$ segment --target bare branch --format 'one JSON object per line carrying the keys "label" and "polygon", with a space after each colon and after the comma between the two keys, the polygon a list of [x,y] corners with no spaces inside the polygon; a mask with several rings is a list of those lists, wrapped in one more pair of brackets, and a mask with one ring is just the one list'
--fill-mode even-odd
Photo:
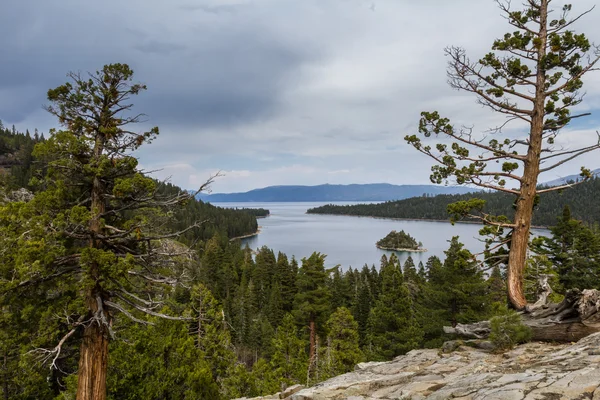
{"label": "bare branch", "polygon": [[135,322],[138,323],[145,325],[154,325],[152,322],[139,319],[133,316],[133,315],[120,305],[111,301],[105,300],[104,303],[108,306],[122,313],[130,319]]}

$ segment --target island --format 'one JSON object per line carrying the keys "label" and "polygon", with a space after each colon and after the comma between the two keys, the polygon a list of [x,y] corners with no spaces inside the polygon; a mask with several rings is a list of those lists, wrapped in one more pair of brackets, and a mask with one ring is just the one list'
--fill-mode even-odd
{"label": "island", "polygon": [[387,236],[380,240],[376,244],[377,248],[384,250],[400,251],[409,252],[425,252],[428,250],[423,248],[421,242],[417,242],[415,238],[404,232],[403,230],[399,232],[392,230]]}

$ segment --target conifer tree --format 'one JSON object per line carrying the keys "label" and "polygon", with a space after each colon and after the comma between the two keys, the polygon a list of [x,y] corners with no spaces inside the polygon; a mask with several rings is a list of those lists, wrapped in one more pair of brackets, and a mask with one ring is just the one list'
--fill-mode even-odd
{"label": "conifer tree", "polygon": [[536,253],[547,256],[549,263],[555,270],[564,289],[600,288],[600,235],[571,217],[570,207],[565,206],[561,217],[556,226],[551,228],[552,238],[541,237],[534,240]]}
{"label": "conifer tree", "polygon": [[382,286],[379,297],[370,312],[368,323],[368,337],[369,351],[374,359],[381,360],[388,360],[396,356],[418,347],[422,339],[422,333],[417,321],[409,290],[403,280],[399,263],[388,263],[380,272]]}
{"label": "conifer tree", "polygon": [[506,284],[502,276],[501,271],[499,266],[494,266],[487,282],[491,304],[492,303],[497,303],[506,304]]}
{"label": "conifer tree", "polygon": [[294,317],[288,313],[284,317],[276,331],[275,335],[272,341],[274,352],[270,362],[272,369],[279,382],[288,385],[296,384],[302,382],[306,379],[308,363],[308,357],[306,353],[306,342],[299,337],[295,323]]}
{"label": "conifer tree", "polygon": [[300,325],[307,327],[309,332],[309,368],[312,372],[313,364],[315,361],[315,356],[317,336],[318,332],[323,332],[323,325],[329,306],[330,293],[326,285],[327,276],[324,269],[324,263],[325,255],[315,252],[308,258],[303,258],[296,281],[297,287],[297,293],[294,300],[294,314]]}
{"label": "conifer tree", "polygon": [[[436,164],[432,168],[431,180],[435,183],[454,181],[459,184],[469,184],[509,194],[514,198],[514,212],[508,216],[495,216],[482,212],[485,201],[478,198],[456,203],[448,209],[456,217],[469,216],[484,221],[486,234],[501,232],[498,246],[508,253],[503,260],[507,268],[507,285],[509,302],[517,309],[524,309],[527,303],[523,291],[523,280],[533,212],[540,194],[572,187],[572,183],[546,188],[538,187],[538,178],[541,173],[551,171],[577,157],[600,148],[600,140],[595,136],[584,146],[566,149],[555,146],[555,139],[572,120],[591,114],[576,107],[583,101],[583,76],[594,70],[600,58],[600,49],[592,45],[586,36],[572,31],[572,25],[590,10],[574,17],[570,16],[571,4],[562,5],[560,9],[551,9],[552,0],[527,0],[520,9],[514,8],[511,1],[498,0],[497,4],[512,30],[493,42],[492,51],[475,61],[468,58],[464,49],[459,47],[448,47],[445,52],[449,59],[447,74],[449,83],[452,88],[474,94],[481,105],[506,116],[507,121],[494,128],[485,127],[480,134],[472,127],[456,126],[436,111],[421,113],[418,132],[425,137],[440,136],[450,141],[429,144],[416,135],[407,135],[404,139],[417,150],[432,158]],[[517,137],[505,135],[504,129],[512,122],[522,124],[525,129]],[[591,178],[591,170],[581,167],[582,181]]]}
{"label": "conifer tree", "polygon": [[7,249],[0,256],[0,301],[3,305],[18,297],[29,300],[32,307],[45,307],[47,323],[56,315],[65,315],[60,330],[61,338],[49,349],[36,349],[54,367],[71,340],[81,338],[79,356],[77,400],[102,400],[106,398],[106,379],[109,342],[119,321],[115,315],[140,321],[143,314],[178,319],[155,311],[162,303],[160,295],[180,277],[188,258],[185,248],[168,241],[200,223],[175,233],[164,232],[152,222],[169,209],[191,199],[193,194],[185,192],[162,197],[157,193],[156,183],[139,172],[137,159],[129,154],[158,135],[158,127],[139,134],[130,130],[140,119],[139,115],[131,115],[130,98],[146,89],[144,85],[132,82],[133,71],[125,64],[112,64],[86,77],[73,73],[69,74],[71,81],[47,92],[50,104],[46,109],[56,117],[66,130],[55,131],[49,139],[36,145],[33,155],[46,165],[45,176],[36,183],[38,191],[30,202],[15,202],[0,206],[0,247]]}
{"label": "conifer tree", "polygon": [[487,285],[481,272],[471,253],[465,249],[463,244],[458,241],[458,236],[451,239],[449,249],[445,251],[446,259],[441,267],[430,268],[430,290],[429,297],[435,302],[432,308],[437,309],[443,312],[443,318],[440,322],[454,326],[458,323],[468,323],[478,321],[486,318],[489,311],[490,301],[487,295]]}
{"label": "conifer tree", "polygon": [[344,307],[340,307],[332,314],[327,322],[327,326],[328,334],[325,348],[321,357],[321,370],[320,375],[322,379],[342,374],[353,370],[355,365],[363,359],[363,355],[360,349],[359,344],[358,325],[349,310]]}

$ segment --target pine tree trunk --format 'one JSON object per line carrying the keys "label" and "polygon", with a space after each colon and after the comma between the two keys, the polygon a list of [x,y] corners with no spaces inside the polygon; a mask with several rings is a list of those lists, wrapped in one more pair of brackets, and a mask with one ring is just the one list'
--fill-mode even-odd
{"label": "pine tree trunk", "polygon": [[315,357],[316,337],[316,328],[314,318],[311,317],[311,319],[309,323],[309,332],[310,330],[309,336],[310,340],[309,351],[309,371],[311,370],[314,362]]}
{"label": "pine tree trunk", "polygon": [[[101,278],[98,264],[92,263],[89,269],[87,278],[96,283],[87,295],[87,302],[89,314],[93,318],[85,327],[80,353],[78,376],[77,400],[106,400],[106,381],[108,354],[110,316],[101,307],[105,296],[100,285]],[[95,177],[92,185],[91,198],[91,206],[92,217],[89,224],[91,233],[102,233],[101,215],[105,210],[105,205],[103,197],[103,186],[99,178]],[[104,136],[98,135],[95,146],[94,154],[98,159],[102,154],[104,146]],[[103,243],[98,239],[92,236],[89,246],[93,248],[101,248]]]}
{"label": "pine tree trunk", "polygon": [[547,16],[548,0],[541,0],[540,28],[539,35],[540,43],[538,54],[535,101],[532,112],[528,152],[525,160],[519,196],[516,202],[516,208],[514,221],[515,227],[512,232],[508,265],[508,277],[507,281],[509,302],[518,310],[524,309],[527,304],[523,290],[524,273],[533,211],[536,195],[536,189],[540,167],[540,159],[542,143],[542,135],[544,131],[545,99],[544,90],[545,92],[546,74],[544,64],[544,60],[546,53],[547,31]]}
{"label": "pine tree trunk", "polygon": [[[106,400],[106,379],[108,355],[109,334],[107,327],[98,321],[93,321],[85,327],[80,353],[78,376],[77,400]],[[97,311],[96,301],[91,297],[88,302],[93,313]]]}

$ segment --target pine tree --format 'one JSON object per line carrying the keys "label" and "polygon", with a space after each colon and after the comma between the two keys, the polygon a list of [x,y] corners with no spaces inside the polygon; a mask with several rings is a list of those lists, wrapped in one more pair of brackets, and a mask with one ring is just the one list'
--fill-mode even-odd
{"label": "pine tree", "polygon": [[327,276],[324,269],[324,263],[325,255],[315,252],[308,258],[303,258],[296,281],[297,287],[297,293],[294,300],[294,314],[298,322],[302,325],[307,327],[309,332],[309,369],[313,372],[313,364],[315,360],[316,342],[318,333],[323,331],[323,323],[329,308],[329,304],[330,294],[326,285]]}
{"label": "pine tree", "polygon": [[556,270],[561,284],[565,289],[578,288],[600,288],[600,235],[571,217],[570,208],[565,205],[562,216],[555,227],[551,227],[552,238],[540,238],[533,241],[537,253],[547,256],[551,264]]}
{"label": "pine tree", "polygon": [[187,192],[161,197],[153,180],[142,175],[137,168],[138,162],[130,153],[159,134],[157,128],[138,134],[129,130],[140,117],[127,115],[131,110],[130,97],[138,94],[147,87],[132,82],[132,70],[125,64],[111,64],[86,78],[74,73],[69,74],[71,81],[47,92],[50,104],[46,109],[57,117],[66,130],[53,132],[51,138],[36,145],[33,155],[46,166],[44,179],[36,181],[38,191],[30,202],[16,202],[0,205],[0,247],[11,250],[0,254],[0,290],[2,307],[16,297],[29,301],[29,306],[45,308],[47,321],[54,315],[65,315],[66,319],[54,333],[59,333],[62,338],[43,354],[53,367],[70,340],[80,339],[77,399],[82,400],[102,400],[106,398],[106,379],[109,342],[119,321],[115,315],[137,320],[144,314],[173,318],[154,311],[162,304],[161,297],[186,267],[187,258],[174,256],[185,252],[185,248],[168,240],[183,232],[168,234],[152,222],[164,217],[169,209],[191,199],[193,195]]}
{"label": "pine tree", "polygon": [[152,325],[144,326],[131,326],[121,338],[111,344],[111,356],[109,360],[109,371],[108,380],[109,394],[110,398],[181,399],[221,399],[218,382],[214,378],[211,367],[212,357],[197,346],[194,335],[190,335],[187,323],[168,321],[157,318],[151,318]]}
{"label": "pine tree", "polygon": [[490,298],[490,302],[494,303],[497,302],[503,304],[507,304],[506,291],[506,283],[502,276],[501,272],[500,267],[496,265],[493,269],[487,281],[488,289]]}
{"label": "pine tree", "polygon": [[280,384],[291,385],[306,381],[308,362],[308,357],[306,353],[306,342],[299,337],[295,323],[294,317],[288,313],[284,317],[276,331],[275,335],[272,341],[274,352],[270,362],[273,371]]}
{"label": "pine tree", "polygon": [[328,334],[325,348],[323,354],[320,358],[321,364],[320,379],[326,379],[330,377],[342,374],[353,370],[355,365],[364,358],[359,346],[358,325],[348,309],[344,307],[340,307],[332,314],[327,322],[327,326]]}
{"label": "pine tree", "polygon": [[422,339],[422,331],[418,325],[409,290],[403,280],[400,265],[388,263],[380,272],[382,285],[379,297],[370,313],[368,323],[368,340],[370,348],[370,356],[378,360],[388,360],[396,356],[418,347]]}
{"label": "pine tree", "polygon": [[487,285],[481,272],[469,251],[463,248],[463,244],[458,241],[458,236],[451,239],[449,249],[445,252],[446,258],[441,268],[437,266],[430,269],[430,291],[429,296],[433,301],[432,308],[442,311],[444,315],[442,322],[454,326],[458,323],[466,323],[475,322],[486,318],[489,311],[490,300],[487,294]]}
{"label": "pine tree", "polygon": [[[449,59],[448,70],[449,83],[453,88],[473,94],[483,106],[508,116],[507,122],[482,136],[470,128],[456,126],[437,112],[422,112],[418,131],[426,138],[439,135],[452,142],[426,144],[416,135],[407,135],[404,139],[416,149],[435,160],[431,177],[432,182],[440,183],[452,180],[460,184],[470,184],[508,194],[514,198],[514,210],[510,218],[481,213],[485,200],[473,199],[453,204],[448,210],[457,217],[470,216],[484,221],[489,233],[499,228],[508,230],[507,235],[502,234],[506,246],[507,286],[509,302],[519,311],[528,305],[523,292],[524,276],[533,212],[540,194],[572,187],[571,183],[550,187],[539,187],[538,180],[540,174],[550,171],[581,155],[600,148],[600,143],[594,141],[578,148],[565,150],[554,146],[555,139],[573,119],[590,115],[575,108],[583,101],[583,76],[594,70],[600,54],[584,34],[575,34],[571,26],[589,11],[570,18],[571,4],[562,5],[560,9],[552,9],[552,0],[531,0],[524,3],[522,8],[515,9],[511,1],[497,1],[504,16],[512,30],[493,42],[492,51],[474,61],[468,58],[464,49],[459,47],[448,47],[445,52]],[[501,136],[507,123],[518,121],[527,125],[526,134],[520,137]],[[584,181],[592,177],[591,170],[582,167],[581,176]]]}

